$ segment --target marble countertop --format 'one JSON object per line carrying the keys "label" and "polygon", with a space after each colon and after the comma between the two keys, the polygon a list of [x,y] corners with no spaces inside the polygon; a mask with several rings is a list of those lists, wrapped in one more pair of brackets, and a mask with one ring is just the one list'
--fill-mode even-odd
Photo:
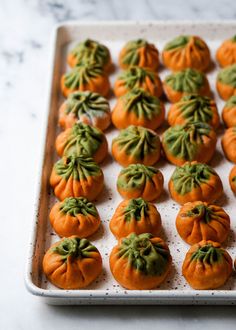
{"label": "marble countertop", "polygon": [[56,23],[71,19],[86,20],[170,20],[174,19],[207,20],[236,19],[236,2],[232,0],[210,0],[167,0],[163,1],[147,0],[74,0],[68,1],[44,0],[1,0],[0,5],[0,107],[2,116],[0,121],[1,161],[1,199],[2,203],[0,241],[2,256],[0,276],[1,281],[0,306],[0,330],[30,329],[105,329],[110,327],[114,329],[143,329],[151,326],[178,329],[202,329],[203,325],[210,329],[234,329],[236,317],[235,307],[184,307],[180,306],[170,307],[159,306],[153,307],[132,306],[128,307],[103,306],[97,307],[70,307],[48,306],[42,303],[39,299],[28,294],[23,284],[23,277],[29,231],[31,226],[35,193],[35,179],[38,168],[41,139],[42,118],[45,111],[46,80],[48,69],[48,55],[51,30]]}

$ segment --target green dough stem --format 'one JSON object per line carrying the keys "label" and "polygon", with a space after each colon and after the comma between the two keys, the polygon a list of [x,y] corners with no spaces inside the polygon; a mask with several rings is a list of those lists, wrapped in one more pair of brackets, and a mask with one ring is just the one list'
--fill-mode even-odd
{"label": "green dough stem", "polygon": [[70,176],[72,176],[74,180],[80,181],[82,180],[86,180],[87,178],[100,175],[102,173],[100,168],[94,160],[90,157],[83,155],[78,156],[74,155],[71,155],[63,159],[60,159],[55,165],[55,170],[56,174],[57,174],[66,180],[68,180]]}
{"label": "green dough stem", "polygon": [[88,258],[91,256],[91,252],[96,252],[98,251],[95,246],[92,245],[87,239],[83,238],[74,237],[72,238],[66,238],[61,241],[57,246],[51,249],[51,252],[54,253],[61,255],[61,259],[65,261],[66,261],[68,257],[79,258],[79,259]]}
{"label": "green dough stem", "polygon": [[203,139],[204,136],[210,137],[209,136],[211,129],[209,125],[205,123],[199,122],[190,122],[184,125],[178,125],[171,127],[164,132],[163,137],[163,143],[167,149],[174,157],[188,161],[193,161],[196,157],[199,152],[199,148],[204,144]]}
{"label": "green dough stem", "polygon": [[129,222],[130,221],[132,220],[139,221],[143,218],[147,217],[148,215],[149,207],[149,203],[145,201],[145,200],[141,198],[136,198],[138,199],[131,199],[126,207],[124,211],[125,221]]}
{"label": "green dough stem", "polygon": [[137,118],[144,118],[150,120],[161,114],[162,106],[161,108],[161,103],[158,98],[149,94],[149,93],[143,90],[143,89],[136,88],[123,95],[121,98],[124,103],[124,111],[128,113],[133,112],[136,114]]}
{"label": "green dough stem", "polygon": [[86,64],[81,64],[76,66],[69,72],[65,74],[65,80],[64,82],[66,87],[73,90],[78,89],[82,86],[84,86],[89,83],[91,79],[95,78],[104,74],[102,67],[97,64],[91,63],[84,63]]}
{"label": "green dough stem", "polygon": [[196,70],[192,69],[185,69],[172,74],[167,76],[165,79],[165,83],[170,86],[173,90],[180,92],[193,93],[198,93],[199,90],[204,86],[205,78],[204,74]]}
{"label": "green dough stem", "polygon": [[110,56],[110,55],[109,51],[107,47],[95,41],[90,39],[86,39],[86,40],[78,44],[71,52],[71,53],[76,59],[77,63],[95,62],[96,63],[103,67],[105,65],[109,62]]}
{"label": "green dough stem", "polygon": [[224,252],[223,249],[214,247],[213,246],[212,244],[208,244],[204,246],[199,248],[196,252],[193,253],[191,257],[191,261],[196,260],[196,261],[200,261],[202,263],[206,263],[211,265],[215,265],[213,264],[219,262],[223,259]]}
{"label": "green dough stem", "polygon": [[168,250],[158,243],[152,243],[150,240],[153,236],[147,233],[139,235],[133,233],[127,238],[123,238],[119,251],[119,258],[128,258],[129,263],[136,269],[146,275],[153,276],[161,276],[166,270],[169,262],[171,258]]}
{"label": "green dough stem", "polygon": [[98,217],[98,213],[96,208],[94,204],[93,203],[88,201],[86,198],[82,197],[68,197],[70,198],[66,198],[62,203],[60,207],[60,211],[65,214],[68,214],[75,217],[79,214],[81,214],[85,216],[91,215],[95,217]]}
{"label": "green dough stem", "polygon": [[219,72],[217,76],[217,80],[222,83],[230,86],[234,88],[236,88],[236,64],[234,64],[232,65],[227,67],[223,69]]}
{"label": "green dough stem", "polygon": [[194,189],[201,186],[203,183],[207,183],[209,180],[211,176],[217,176],[216,172],[209,165],[198,163],[194,164],[184,164],[183,166],[177,167],[176,168],[171,178],[173,182],[174,186],[174,188],[180,195],[184,195],[190,192]]}
{"label": "green dough stem", "polygon": [[145,185],[147,181],[152,181],[152,177],[161,171],[159,171],[159,170],[154,167],[150,166],[146,166],[141,164],[132,164],[125,168],[121,171],[117,181],[117,185],[118,187],[126,190],[133,189],[137,189],[144,188]]}
{"label": "green dough stem", "polygon": [[139,160],[143,160],[146,155],[152,154],[156,151],[160,144],[159,137],[153,132],[145,128],[139,126],[135,126],[131,125],[128,128],[121,130],[119,136],[114,139],[112,143],[117,142],[120,150],[124,150],[127,155],[131,155],[135,158]]}
{"label": "green dough stem", "polygon": [[64,155],[76,154],[78,155],[82,154],[87,155],[92,157],[99,149],[102,144],[104,140],[102,132],[96,128],[86,124],[82,123],[78,123],[73,126],[71,130],[71,133],[68,137],[66,142],[64,146]]}

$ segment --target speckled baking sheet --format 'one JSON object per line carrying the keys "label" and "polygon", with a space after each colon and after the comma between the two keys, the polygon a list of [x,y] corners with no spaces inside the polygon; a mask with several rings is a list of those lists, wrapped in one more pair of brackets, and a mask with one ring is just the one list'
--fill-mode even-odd
{"label": "speckled baking sheet", "polygon": [[[135,38],[146,38],[154,43],[160,51],[166,42],[179,34],[196,34],[204,38],[209,46],[214,60],[216,49],[223,40],[235,34],[236,28],[236,22],[220,23],[197,23],[193,24],[189,22],[182,23],[178,22],[140,23],[135,22],[125,23],[105,23],[81,24],[73,22],[57,27],[54,35],[51,62],[51,77],[49,89],[48,112],[45,122],[45,144],[42,154],[42,172],[39,176],[39,190],[37,199],[35,216],[26,275],[26,284],[29,291],[36,295],[43,296],[47,302],[54,304],[178,304],[203,304],[207,303],[216,304],[223,303],[232,304],[236,303],[236,275],[232,276],[225,286],[221,290],[207,291],[195,291],[190,288],[181,274],[182,263],[189,246],[183,242],[177,233],[175,226],[175,220],[179,207],[170,197],[168,191],[168,181],[175,167],[163,159],[156,165],[162,172],[164,176],[164,191],[156,205],[161,215],[163,227],[160,236],[168,243],[173,259],[171,272],[166,281],[157,290],[143,291],[131,291],[123,289],[112,277],[109,267],[109,254],[116,241],[109,229],[109,221],[115,209],[122,199],[116,190],[116,180],[121,167],[112,159],[111,153],[101,165],[105,178],[105,187],[103,192],[95,202],[102,220],[99,231],[89,238],[102,254],[103,262],[103,272],[95,282],[84,290],[60,290],[51,285],[42,273],[42,258],[45,252],[51,244],[59,239],[50,226],[48,215],[49,211],[55,200],[48,182],[52,166],[56,159],[54,147],[55,137],[60,131],[57,125],[58,109],[63,100],[61,96],[59,87],[60,77],[68,68],[65,59],[69,49],[77,42],[89,37],[104,43],[109,47],[116,69],[110,77],[112,87],[117,75],[120,71],[117,65],[119,51],[126,41]],[[224,196],[217,202],[227,211],[231,218],[231,231],[230,236],[225,246],[232,257],[236,258],[236,243],[235,239],[236,225],[236,200],[229,187],[228,176],[232,164],[225,159],[222,152],[220,143],[223,127],[218,130],[218,139],[217,150],[211,164],[219,174],[223,182],[224,188]],[[215,80],[218,67],[214,61],[211,69],[207,74],[220,114],[224,103],[219,98],[215,90]],[[106,132],[110,150],[112,138],[119,132],[113,128],[109,128]],[[159,72],[162,80],[169,71],[161,67]],[[165,125],[156,132],[161,135],[168,125]],[[116,99],[110,99],[111,110]],[[166,101],[166,113],[170,106]]]}

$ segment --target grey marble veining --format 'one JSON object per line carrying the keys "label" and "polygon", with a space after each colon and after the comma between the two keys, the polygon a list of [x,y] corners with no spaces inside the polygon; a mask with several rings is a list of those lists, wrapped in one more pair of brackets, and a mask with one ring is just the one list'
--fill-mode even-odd
{"label": "grey marble veining", "polygon": [[49,68],[48,57],[51,30],[55,24],[69,19],[78,20],[186,20],[209,20],[236,19],[236,0],[228,0],[94,0],[0,0],[0,108],[1,118],[0,122],[1,160],[0,164],[1,176],[1,200],[2,204],[0,240],[1,250],[1,265],[7,265],[8,271],[0,271],[1,284],[0,305],[0,329],[9,330],[25,329],[90,329],[92,324],[92,329],[119,328],[130,329],[134,328],[143,329],[155,322],[156,327],[179,329],[202,329],[204,325],[209,329],[235,329],[235,309],[217,307],[211,308],[171,307],[127,307],[123,310],[114,307],[72,308],[49,307],[40,303],[35,297],[31,297],[26,291],[23,285],[23,275],[29,231],[31,225],[35,191],[35,176],[38,170],[38,162],[40,153],[42,117],[46,110],[45,102],[46,88],[46,81]]}

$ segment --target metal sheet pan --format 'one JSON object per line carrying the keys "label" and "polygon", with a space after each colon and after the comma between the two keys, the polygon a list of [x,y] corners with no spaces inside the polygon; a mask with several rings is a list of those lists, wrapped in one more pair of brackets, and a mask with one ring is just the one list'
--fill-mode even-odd
{"label": "metal sheet pan", "polygon": [[[165,181],[165,190],[161,198],[156,205],[162,217],[163,230],[160,236],[166,240],[169,245],[173,259],[173,266],[167,281],[156,290],[142,291],[130,291],[123,288],[114,280],[110,272],[108,262],[109,253],[116,242],[108,227],[109,220],[121,198],[116,190],[116,179],[121,168],[109,155],[102,165],[105,177],[105,188],[99,199],[95,203],[99,211],[102,221],[102,226],[90,239],[102,254],[104,267],[102,273],[95,282],[84,290],[60,290],[51,285],[42,273],[42,259],[45,252],[51,244],[59,239],[50,226],[48,218],[49,211],[55,200],[49,185],[49,178],[52,167],[57,158],[55,154],[54,143],[59,130],[57,126],[58,112],[59,107],[63,100],[59,86],[61,74],[67,70],[66,61],[66,55],[68,51],[75,43],[88,37],[105,43],[110,49],[113,59],[116,65],[119,51],[125,42],[134,38],[146,38],[156,44],[161,51],[165,42],[180,34],[198,34],[207,41],[214,59],[216,49],[223,40],[235,34],[236,28],[236,22],[142,22],[101,22],[85,23],[71,22],[57,26],[54,32],[52,40],[52,51],[50,57],[50,73],[48,90],[47,111],[44,124],[41,163],[41,171],[38,176],[38,192],[36,198],[35,210],[25,277],[26,288],[33,294],[42,297],[47,303],[54,304],[191,304],[236,304],[236,277],[234,273],[227,284],[219,290],[209,291],[197,291],[190,288],[181,274],[182,263],[189,246],[182,241],[175,230],[175,217],[180,207],[169,196],[167,187],[168,181],[175,167],[163,159],[157,165],[164,175]],[[218,141],[217,150],[211,164],[221,176],[224,186],[224,195],[219,202],[231,216],[231,231],[230,236],[225,246],[233,258],[236,256],[236,243],[235,239],[236,221],[236,200],[229,187],[228,176],[232,164],[225,159],[220,144],[220,138],[223,128],[218,131]],[[214,67],[207,75],[220,112],[223,106],[222,102],[215,91],[215,80],[218,67],[214,62]],[[112,127],[105,132],[110,146],[112,138],[117,135],[117,131]],[[160,75],[162,80],[168,72],[165,68],[161,68]],[[116,67],[116,72],[110,77],[112,85],[120,68]],[[165,127],[156,131],[161,135]],[[115,100],[111,99],[111,109]],[[166,102],[166,110],[169,106]]]}

